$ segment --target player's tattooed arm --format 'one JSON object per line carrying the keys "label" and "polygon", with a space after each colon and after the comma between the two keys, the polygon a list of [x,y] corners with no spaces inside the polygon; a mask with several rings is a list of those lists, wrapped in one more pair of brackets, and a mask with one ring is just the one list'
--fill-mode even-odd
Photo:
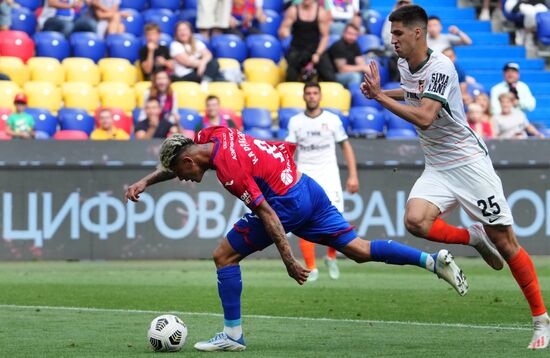
{"label": "player's tattooed arm", "polygon": [[175,178],[176,176],[174,172],[158,169],[152,173],[146,176],[135,183],[129,186],[125,194],[125,203],[129,200],[134,202],[138,202],[140,194],[145,191],[146,187],[153,185],[157,183],[169,180]]}
{"label": "player's tattooed arm", "polygon": [[287,239],[285,231],[279,218],[275,212],[265,200],[252,211],[261,219],[268,234],[275,244],[287,269],[289,276],[293,278],[301,285],[305,283],[310,272],[302,266],[293,256],[291,248]]}

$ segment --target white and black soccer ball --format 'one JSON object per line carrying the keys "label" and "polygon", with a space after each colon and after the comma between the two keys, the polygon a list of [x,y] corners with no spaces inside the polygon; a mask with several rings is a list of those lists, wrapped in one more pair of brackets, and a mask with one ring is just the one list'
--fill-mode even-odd
{"label": "white and black soccer ball", "polygon": [[174,352],[181,350],[185,343],[187,336],[187,327],[181,319],[174,315],[168,315],[162,315],[155,318],[151,323],[148,332],[148,340],[154,350],[159,352],[168,351]]}

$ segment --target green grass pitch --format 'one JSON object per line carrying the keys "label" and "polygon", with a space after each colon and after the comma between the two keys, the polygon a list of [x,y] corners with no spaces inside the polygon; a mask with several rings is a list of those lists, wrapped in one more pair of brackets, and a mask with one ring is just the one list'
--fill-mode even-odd
{"label": "green grass pitch", "polygon": [[[529,309],[508,270],[494,272],[478,259],[457,258],[457,262],[465,271],[470,284],[470,293],[462,298],[444,282],[423,270],[415,267],[398,267],[372,263],[359,265],[347,260],[340,260],[342,275],[339,281],[331,281],[322,266],[320,281],[300,287],[288,277],[282,263],[276,260],[250,260],[243,262],[243,322],[248,349],[241,353],[221,353],[254,357],[524,357],[548,355],[549,352],[530,352],[525,348],[531,336]],[[202,356],[220,353],[196,353],[191,346],[198,340],[208,339],[222,327],[221,309],[217,293],[215,271],[211,261],[197,261],[71,262],[0,263],[0,357],[134,357],[158,355],[147,346],[146,331],[151,320],[161,313],[175,313],[186,322],[189,331],[188,340],[183,350],[169,355]],[[536,258],[535,262],[542,288],[550,288],[550,258]]]}

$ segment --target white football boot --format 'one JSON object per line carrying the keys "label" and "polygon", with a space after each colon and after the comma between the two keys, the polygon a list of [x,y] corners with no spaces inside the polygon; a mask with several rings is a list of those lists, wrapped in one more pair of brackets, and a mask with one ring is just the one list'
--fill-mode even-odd
{"label": "white football boot", "polygon": [[308,277],[306,282],[314,282],[318,280],[319,276],[319,272],[317,268],[316,268],[312,270],[311,270]]}
{"label": "white football boot", "polygon": [[465,276],[463,272],[457,265],[454,260],[452,255],[447,250],[443,249],[438,252],[435,264],[435,272],[439,278],[441,278],[448,282],[462,297],[468,292],[468,284]]}
{"label": "white football boot", "polygon": [[194,348],[200,351],[206,351],[210,352],[217,351],[245,351],[246,347],[243,336],[239,339],[235,340],[230,337],[224,332],[221,332],[216,334],[213,338],[207,341],[197,342],[194,346]]}
{"label": "white football boot", "polygon": [[534,330],[532,338],[527,348],[530,349],[542,349],[547,348],[550,341],[550,318],[546,312],[544,315],[533,317],[533,322]]}
{"label": "white football boot", "polygon": [[338,266],[337,261],[336,259],[332,259],[328,257],[325,257],[325,265],[327,266],[329,275],[330,278],[335,280],[339,279],[340,275],[339,267]]}
{"label": "white football boot", "polygon": [[496,270],[501,270],[504,265],[504,261],[502,257],[496,249],[492,244],[484,229],[482,224],[477,223],[468,228],[470,236],[470,240],[469,245],[475,248],[486,262],[491,267]]}

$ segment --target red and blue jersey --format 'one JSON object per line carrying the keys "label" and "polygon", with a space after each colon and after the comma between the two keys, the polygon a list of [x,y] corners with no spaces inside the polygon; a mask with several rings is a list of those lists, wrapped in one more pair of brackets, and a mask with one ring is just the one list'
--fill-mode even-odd
{"label": "red and blue jersey", "polygon": [[211,167],[216,170],[217,176],[224,187],[231,193],[242,200],[250,209],[254,209],[264,200],[269,201],[273,198],[285,195],[296,182],[297,178],[297,170],[293,158],[296,145],[285,142],[270,142],[248,136],[236,129],[217,126],[204,129],[198,132],[195,137],[195,142],[199,144],[214,143],[211,159]]}

